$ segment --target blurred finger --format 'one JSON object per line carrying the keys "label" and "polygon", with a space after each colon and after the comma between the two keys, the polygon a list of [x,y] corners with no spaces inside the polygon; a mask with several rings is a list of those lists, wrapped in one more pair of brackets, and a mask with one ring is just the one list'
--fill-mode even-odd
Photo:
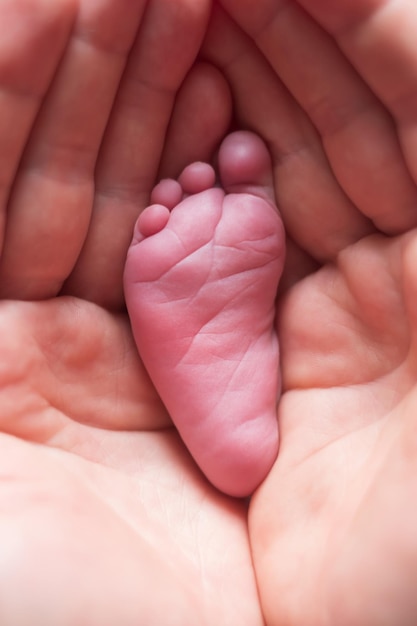
{"label": "blurred finger", "polygon": [[177,177],[185,166],[195,161],[211,161],[214,153],[230,126],[232,115],[232,100],[229,87],[222,73],[212,65],[205,63],[197,63],[191,70],[178,95],[166,139],[163,157],[158,177]]}

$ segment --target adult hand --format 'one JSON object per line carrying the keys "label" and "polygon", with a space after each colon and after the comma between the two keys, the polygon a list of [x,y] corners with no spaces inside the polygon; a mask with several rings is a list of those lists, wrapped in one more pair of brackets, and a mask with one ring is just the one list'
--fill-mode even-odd
{"label": "adult hand", "polygon": [[263,626],[249,547],[245,505],[219,495],[201,475],[178,438],[146,376],[132,343],[127,319],[104,311],[95,305],[71,298],[58,298],[41,303],[9,302],[0,303],[0,480],[1,626],[42,624],[48,626],[87,624],[91,626],[185,624],[241,624],[247,626]]}
{"label": "adult hand", "polygon": [[417,575],[417,510],[414,497],[417,486],[415,433],[417,426],[416,342],[417,312],[415,297],[417,290],[417,231],[391,239],[380,235],[370,236],[339,254],[337,262],[325,266],[288,291],[282,300],[278,322],[281,334],[282,366],[284,391],[279,410],[281,444],[276,466],[251,503],[250,526],[254,559],[267,623],[273,626],[281,623],[350,626],[411,625],[417,622],[417,607],[414,582]]}
{"label": "adult hand", "polygon": [[[413,29],[415,20],[413,7],[380,0],[339,1],[334,3],[305,1],[301,4],[282,0],[264,0],[253,5],[250,1],[223,0],[222,4],[236,22],[219,9],[215,13],[205,47],[206,56],[223,70],[233,88],[238,122],[260,133],[268,141],[275,165],[276,198],[285,221],[289,238],[290,283],[315,268],[315,264],[333,260],[346,246],[375,231],[393,235],[404,232],[417,225],[417,191],[414,181],[417,177],[413,100],[416,73]],[[235,23],[248,32],[246,38]],[[309,16],[305,9],[314,11],[314,17]]]}
{"label": "adult hand", "polygon": [[[2,584],[1,621],[3,625],[28,624],[106,624],[217,623],[263,624],[249,547],[245,506],[218,494],[202,477],[176,435],[134,349],[127,318],[76,298],[61,297],[43,302],[0,302],[0,478],[0,501],[5,512],[1,519]],[[110,292],[109,307],[121,304],[110,289],[119,285],[104,270],[116,262],[122,270],[124,259],[119,244],[112,246],[117,223],[129,242],[133,220],[159,165],[162,137],[169,128],[162,170],[172,174],[192,158],[203,158],[228,120],[228,108],[220,114],[201,102],[201,86],[211,85],[229,107],[228,91],[216,71],[205,65],[192,71],[179,94],[169,129],[173,92],[158,81],[167,73],[155,46],[147,49],[139,34],[130,60],[132,73],[120,83],[129,94],[120,97],[120,110],[111,104],[126,58],[119,45],[136,26],[143,7],[137,3],[123,3],[123,11],[135,11],[122,20],[121,2],[81,2],[78,14],[71,3],[37,2],[33,4],[13,1],[2,4],[5,30],[14,36],[1,42],[2,82],[9,87],[3,101],[3,211],[1,287],[3,297],[44,299],[57,293],[77,259],[87,233],[93,240],[102,220],[90,216],[93,203],[111,189],[124,215],[108,211],[103,230],[101,273],[97,272],[96,255],[79,259],[91,279],[82,285],[74,277],[71,289],[99,299]],[[202,18],[198,10],[169,12],[172,3],[154,1],[146,5],[154,19],[164,6],[175,31],[184,22],[192,31],[181,43],[193,41],[193,21]],[[138,71],[136,52],[142,46],[156,63],[148,67],[150,83]],[[117,138],[106,117],[123,126],[122,104],[128,119],[116,153],[112,153],[110,136]],[[190,131],[194,124],[202,140],[196,151]],[[99,148],[102,173],[92,178]],[[124,154],[122,140],[128,137],[132,130],[129,154]],[[194,118],[187,105],[199,102]],[[105,125],[109,152],[100,134]],[[175,66],[175,54],[168,59]]]}
{"label": "adult hand", "polygon": [[[55,296],[64,288],[65,293],[86,298],[115,309],[123,306],[122,271],[135,219],[148,200],[148,194],[156,179],[164,145],[169,134],[173,164],[182,162],[199,147],[199,158],[206,158],[224,132],[229,121],[230,105],[223,78],[212,68],[195,68],[183,82],[196,57],[208,18],[210,2],[203,0],[194,6],[182,0],[162,0],[123,2],[115,0],[63,0],[57,3],[50,0],[5,0],[0,10],[4,33],[0,45],[1,124],[0,133],[2,156],[0,243],[2,247],[0,270],[0,296],[4,298],[41,299]],[[201,106],[201,88],[212,92],[211,106]],[[180,86],[179,105],[170,126],[173,107]]]}
{"label": "adult hand", "polygon": [[[112,611],[139,610],[149,623],[168,613],[158,603],[169,591],[169,615],[180,615],[179,624],[200,619],[215,623],[236,620],[236,604],[242,611],[238,623],[261,624],[245,534],[244,510],[217,495],[203,484],[171,431],[136,432],[164,425],[164,416],[138,364],[126,360],[131,348],[123,320],[79,301],[59,299],[52,303],[3,305],[4,329],[4,388],[5,408],[15,406],[17,396],[26,399],[17,412],[5,410],[3,432],[3,482],[6,506],[4,554],[10,555],[7,567],[9,624],[21,606],[21,588],[35,590],[28,598],[28,623],[33,623],[34,605],[43,607],[44,623],[56,624],[59,617],[89,602],[88,611],[100,625],[113,617]],[[410,294],[415,288],[415,243],[412,235],[390,239],[368,238],[354,246],[348,246],[376,230],[375,220],[351,201],[338,205],[344,228],[337,228],[337,220],[326,230],[332,212],[324,211],[315,246],[308,247],[307,226],[314,222],[311,203],[306,203],[305,224],[299,211],[292,233],[302,273],[329,259],[334,261],[287,293],[280,314],[285,392],[280,411],[282,442],[278,464],[251,504],[251,537],[260,590],[268,624],[323,622],[367,624],[402,623],[415,619],[408,584],[415,574],[414,510],[405,508],[414,493],[412,455],[408,452],[413,424],[413,335],[415,312]],[[311,172],[323,173],[329,198],[348,200],[323,157],[310,159]],[[260,89],[257,99],[244,97],[253,118],[268,109],[281,129],[276,98]],[[108,391],[107,365],[117,363],[122,376],[115,381],[142,380],[139,396],[127,387]],[[197,543],[190,545],[189,537],[199,535],[191,521],[210,518],[202,534],[204,547],[194,568]],[[68,393],[83,361],[89,374],[83,393]],[[25,576],[41,558],[46,572],[35,589]],[[241,65],[240,78],[232,81],[239,110],[244,110],[238,86],[255,75]],[[315,128],[291,99],[291,109],[307,133],[316,136]],[[54,352],[58,337],[67,349],[79,337],[83,345],[74,345],[68,359]],[[393,567],[384,568],[378,560],[388,538]],[[173,588],[173,571],[167,568],[167,554],[186,583]],[[31,369],[21,361],[30,337],[38,359],[30,352]],[[218,603],[219,577],[234,584],[224,588],[224,603]],[[94,407],[106,389],[110,398],[98,415]],[[122,612],[119,621],[136,623],[139,615]],[[130,409],[144,404],[151,423]],[[40,379],[40,373],[57,372],[52,385]],[[139,598],[130,584],[137,576],[142,586]],[[229,557],[223,571],[219,571],[218,554]],[[403,584],[394,590],[390,583],[401,575]],[[299,193],[307,195],[313,186],[303,187],[298,180]],[[120,559],[120,570],[128,562],[123,579],[114,564]],[[20,321],[18,332],[10,333],[12,320]],[[19,381],[32,382],[22,396]],[[358,599],[358,588],[364,592],[354,606],[348,598]],[[376,607],[385,609],[383,616],[372,614]],[[76,539],[69,554],[68,536]],[[369,277],[362,271],[371,260]],[[16,514],[9,516],[12,497]],[[365,583],[374,582],[371,596]],[[22,538],[27,538],[26,550],[21,550]],[[144,563],[150,575],[144,581]],[[130,398],[127,409],[120,399]]]}
{"label": "adult hand", "polygon": [[224,5],[253,38],[243,36],[222,11],[217,12],[206,45],[206,54],[223,68],[233,87],[238,114],[243,123],[267,136],[275,162],[278,202],[295,246],[288,270],[289,285],[304,273],[310,275],[291,287],[280,300],[278,321],[282,354],[283,392],[279,410],[281,444],[278,459],[268,479],[250,502],[250,534],[263,609],[267,624],[374,626],[397,624],[412,626],[417,620],[414,581],[417,575],[416,453],[415,441],[417,406],[416,364],[417,218],[416,204],[417,155],[414,98],[417,74],[417,52],[414,45],[416,18],[414,4],[372,0],[302,1],[312,18],[296,3],[266,1],[257,3],[223,0]]}

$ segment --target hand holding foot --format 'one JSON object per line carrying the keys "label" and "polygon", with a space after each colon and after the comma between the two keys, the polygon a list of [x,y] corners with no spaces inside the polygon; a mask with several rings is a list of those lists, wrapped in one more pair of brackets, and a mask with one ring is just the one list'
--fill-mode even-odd
{"label": "hand holding foot", "polygon": [[415,584],[417,573],[417,510],[414,497],[417,489],[416,431],[417,427],[416,342],[417,320],[417,231],[396,238],[377,235],[364,239],[341,254],[336,264],[329,264],[291,289],[280,304],[283,393],[279,409],[280,453],[273,469],[251,502],[250,526],[253,554],[266,622],[274,626],[282,624],[355,626],[412,625],[417,623]]}
{"label": "hand holding foot", "polygon": [[154,189],[152,200],[154,204],[147,208],[138,221],[125,272],[125,293],[137,346],[146,366],[186,445],[205,474],[218,488],[232,495],[245,496],[252,492],[266,476],[276,457],[278,444],[276,405],[280,388],[278,343],[275,328],[275,298],[284,260],[284,232],[278,211],[273,202],[271,166],[268,151],[257,136],[242,131],[229,136],[222,144],[219,155],[219,170],[222,187],[216,187],[214,171],[208,164],[194,164],[185,169],[178,181],[164,181]]}

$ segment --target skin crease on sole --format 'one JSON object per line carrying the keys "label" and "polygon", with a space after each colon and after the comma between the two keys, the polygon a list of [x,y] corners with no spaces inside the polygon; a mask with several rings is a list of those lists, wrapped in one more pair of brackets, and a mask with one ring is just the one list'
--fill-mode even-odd
{"label": "skin crease on sole", "polygon": [[283,225],[273,198],[271,162],[267,148],[257,136],[249,132],[240,131],[227,136],[220,148],[218,162],[220,185],[216,185],[215,171],[209,164],[195,163],[185,168],[178,181],[164,180],[155,187],[150,202],[138,220],[126,264],[124,280],[126,300],[136,343],[141,357],[185,444],[207,478],[222,491],[232,496],[243,497],[251,494],[269,472],[278,452],[278,433],[276,406],[280,390],[279,349],[275,323],[275,299],[285,257],[285,239]]}

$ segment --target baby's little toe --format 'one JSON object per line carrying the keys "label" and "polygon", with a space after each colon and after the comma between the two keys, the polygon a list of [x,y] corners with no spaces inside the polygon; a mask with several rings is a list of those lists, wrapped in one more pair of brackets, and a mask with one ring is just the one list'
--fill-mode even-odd
{"label": "baby's little toe", "polygon": [[154,204],[149,206],[142,212],[137,221],[135,229],[135,241],[138,242],[144,238],[154,235],[162,230],[168,222],[170,215],[170,211],[166,206],[159,204]]}

